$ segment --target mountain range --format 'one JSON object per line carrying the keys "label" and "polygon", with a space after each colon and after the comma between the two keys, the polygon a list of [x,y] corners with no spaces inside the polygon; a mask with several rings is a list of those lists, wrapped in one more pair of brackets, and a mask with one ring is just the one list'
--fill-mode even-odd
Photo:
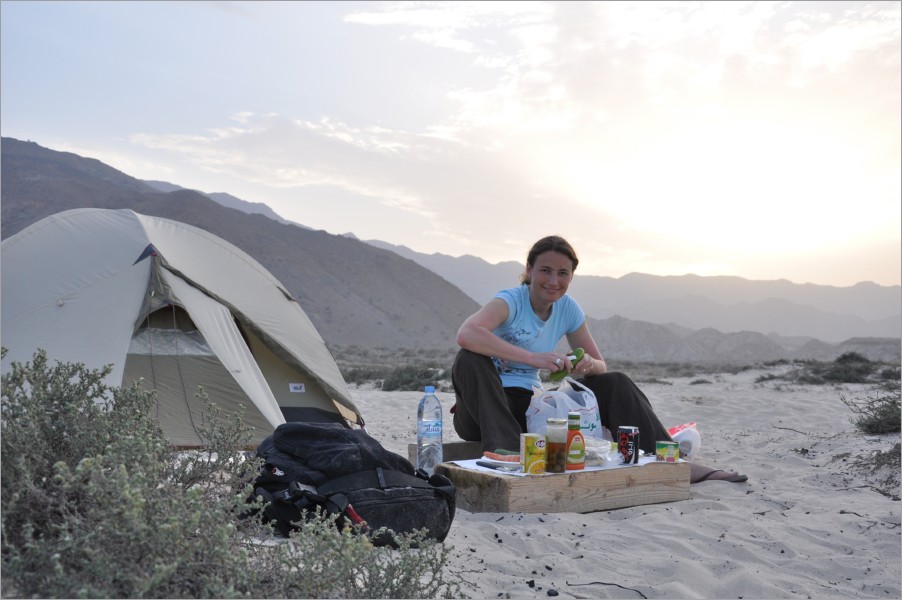
{"label": "mountain range", "polygon": [[[492,264],[473,256],[426,255],[381,240],[361,241],[351,234],[334,235],[285,220],[263,203],[250,203],[223,192],[203,193],[166,182],[138,180],[94,159],[48,149],[31,142],[2,137],[0,164],[0,230],[4,239],[44,217],[65,210],[82,207],[129,208],[137,212],[177,220],[208,230],[243,249],[271,271],[294,295],[335,354],[348,351],[359,357],[369,351],[453,351],[456,330],[464,319],[501,288],[516,284],[523,265],[515,262]],[[577,275],[570,289],[586,312],[590,328],[609,361],[613,359],[658,362],[740,363],[791,358],[831,359],[850,349],[875,359],[898,361],[902,350],[902,293],[899,286],[883,286],[865,282],[847,288],[779,281],[753,281],[737,277],[659,276],[635,273],[618,278]]]}
{"label": "mountain range", "polygon": [[[588,315],[601,319],[615,316],[657,323],[669,323],[689,329],[714,328],[725,332],[756,331],[790,337],[816,337],[833,343],[855,336],[902,336],[902,297],[899,286],[880,286],[871,282],[864,282],[848,287],[793,283],[786,280],[754,281],[732,276],[661,276],[633,273],[618,278],[580,275],[578,271],[569,289]],[[445,255],[416,253],[408,248],[374,240],[369,244],[396,252],[441,275],[481,303],[492,297],[502,282],[516,283],[524,268],[523,263],[507,262],[492,265],[474,256],[453,257]]]}

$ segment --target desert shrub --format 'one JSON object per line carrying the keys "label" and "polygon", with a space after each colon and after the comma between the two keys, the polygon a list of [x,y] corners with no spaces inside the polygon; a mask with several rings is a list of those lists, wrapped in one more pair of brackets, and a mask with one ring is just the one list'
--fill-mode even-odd
{"label": "desert shrub", "polygon": [[2,379],[2,499],[2,584],[4,597],[175,597],[179,598],[284,597],[448,597],[458,589],[442,578],[447,551],[441,544],[412,544],[401,537],[401,550],[372,546],[366,537],[338,528],[328,518],[313,519],[283,543],[272,543],[272,531],[254,516],[247,516],[249,484],[259,465],[241,453],[251,436],[238,415],[228,420],[204,396],[206,411],[201,436],[206,443],[204,451],[182,451],[168,445],[153,415],[154,396],[136,387],[112,388],[102,383],[110,368],[90,371],[80,364],[51,364],[40,350],[29,364],[14,363]]}
{"label": "desert shrub", "polygon": [[693,377],[699,369],[694,365],[689,363],[673,363],[666,366],[666,372],[669,376],[684,377]]}
{"label": "desert shrub", "polygon": [[873,489],[887,497],[896,501],[900,500],[900,467],[902,467],[902,445],[897,442],[887,451],[878,450],[865,456],[858,456],[853,463],[853,467],[859,470],[869,482],[873,482]]}
{"label": "desert shrub", "polygon": [[350,384],[363,384],[380,381],[384,378],[387,371],[384,367],[368,366],[349,368],[343,370],[343,376],[346,382]]}
{"label": "desert shrub", "polygon": [[795,382],[802,384],[822,385],[827,383],[827,381],[823,376],[823,369],[803,369],[793,373],[792,376]]}
{"label": "desert shrub", "polygon": [[879,375],[880,379],[887,380],[896,380],[900,379],[900,367],[886,367],[880,370]]}
{"label": "desert shrub", "polygon": [[848,364],[869,363],[870,361],[863,355],[857,352],[851,351],[846,352],[835,359],[834,362],[838,364]]}
{"label": "desert shrub", "polygon": [[[224,542],[235,538],[236,519],[231,516],[237,504],[237,469],[226,467],[215,488],[201,485],[204,475],[183,462],[165,440],[152,414],[153,396],[134,387],[113,389],[102,383],[110,368],[89,371],[79,364],[49,364],[45,353],[38,352],[30,364],[16,365],[2,378],[2,504],[4,585],[10,584],[25,596],[67,597],[234,596],[239,588],[249,589],[254,574],[242,566],[244,557],[238,548]],[[209,456],[205,471],[218,470],[225,456]]]}
{"label": "desert shrub", "polygon": [[634,379],[635,383],[644,385],[653,384],[673,386],[673,382],[665,379],[661,379],[654,377],[644,376],[646,377],[638,377]]}
{"label": "desert shrub", "polygon": [[900,459],[902,459],[902,444],[897,442],[887,451],[877,451],[874,460],[874,468],[877,469],[888,467],[898,472],[900,464]]}
{"label": "desert shrub", "polygon": [[668,383],[662,378],[670,377],[693,376],[703,368],[699,366],[671,363],[657,363],[623,360],[614,360],[607,357],[607,366],[609,371],[619,371],[629,374],[632,379],[638,383]]}
{"label": "desert shrub", "polygon": [[826,367],[822,374],[823,378],[830,382],[853,383],[864,383],[868,381],[871,374],[875,370],[875,365],[865,357],[855,352],[847,352],[836,359]]}
{"label": "desert shrub", "polygon": [[755,383],[762,383],[778,379],[782,379],[783,377],[779,375],[772,373],[766,373],[756,377]]}
{"label": "desert shrub", "polygon": [[429,385],[437,385],[442,378],[445,377],[445,370],[437,367],[421,365],[411,365],[392,369],[384,378],[382,389],[386,391],[422,391],[424,386]]}
{"label": "desert shrub", "polygon": [[900,394],[900,383],[897,379],[874,387],[871,391],[873,397],[863,399],[848,399],[842,395],[841,400],[857,415],[850,420],[859,430],[866,434],[880,434],[900,432]]}
{"label": "desert shrub", "polygon": [[[304,532],[293,532],[289,540],[266,550],[268,554],[259,571],[266,594],[258,597],[283,598],[427,598],[453,597],[458,589],[457,584],[450,585],[442,578],[442,568],[450,550],[442,545],[430,546],[430,551],[417,551],[416,547],[423,542],[423,534],[399,538],[399,550],[391,551],[383,547],[376,548],[360,542],[362,538],[349,529],[338,529],[330,517],[316,518],[305,524]],[[292,577],[284,576],[291,571]]]}
{"label": "desert shrub", "polygon": [[800,360],[794,361],[795,367],[782,375],[775,375],[771,377],[760,377],[759,381],[778,378],[801,384],[813,384],[817,385],[845,383],[872,383],[879,380],[892,379],[898,379],[898,367],[885,365],[885,363],[873,362],[857,352],[847,352],[831,362],[825,362],[810,360]]}

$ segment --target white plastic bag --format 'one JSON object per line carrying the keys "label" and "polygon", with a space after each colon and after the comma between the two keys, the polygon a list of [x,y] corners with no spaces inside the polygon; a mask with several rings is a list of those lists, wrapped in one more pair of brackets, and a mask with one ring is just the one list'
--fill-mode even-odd
{"label": "white plastic bag", "polygon": [[669,428],[668,431],[672,439],[678,443],[680,448],[680,457],[692,461],[698,454],[701,447],[701,437],[695,422],[692,422]]}
{"label": "white plastic bag", "polygon": [[623,460],[618,450],[617,444],[606,439],[587,436],[585,439],[586,445],[586,453],[585,462],[586,466],[603,466],[618,463]]}
{"label": "white plastic bag", "polygon": [[537,389],[526,412],[527,432],[536,433],[546,434],[546,419],[550,417],[567,419],[568,412],[579,412],[581,417],[581,428],[584,435],[599,438],[604,437],[596,398],[591,390],[568,376],[557,389],[546,391]]}

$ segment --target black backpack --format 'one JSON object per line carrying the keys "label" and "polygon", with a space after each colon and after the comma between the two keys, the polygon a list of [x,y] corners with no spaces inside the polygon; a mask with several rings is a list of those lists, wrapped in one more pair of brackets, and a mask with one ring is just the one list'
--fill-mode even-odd
{"label": "black backpack", "polygon": [[[255,495],[264,498],[263,518],[285,537],[318,508],[330,515],[337,515],[339,523],[359,524],[375,545],[396,545],[391,532],[405,534],[426,528],[428,537],[440,542],[447,536],[455,513],[455,486],[443,475],[427,476],[421,469],[418,473],[408,460],[385,449],[364,431],[335,423],[290,422],[281,425],[258,446],[256,454],[266,462],[254,483]],[[382,527],[390,531],[378,532]]]}

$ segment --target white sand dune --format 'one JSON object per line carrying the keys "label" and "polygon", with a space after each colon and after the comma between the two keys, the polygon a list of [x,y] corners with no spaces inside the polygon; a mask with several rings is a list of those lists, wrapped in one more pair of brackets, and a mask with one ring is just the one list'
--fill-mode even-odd
{"label": "white sand dune", "polygon": [[[585,514],[473,513],[459,509],[445,544],[453,547],[449,568],[459,576],[463,593],[480,598],[526,598],[556,596],[564,598],[899,598],[902,594],[900,516],[902,504],[878,492],[874,484],[879,474],[864,476],[851,467],[857,458],[890,449],[900,435],[864,436],[849,422],[853,414],[840,398],[867,398],[869,385],[800,386],[774,380],[756,384],[760,370],[703,377],[711,383],[695,384],[688,377],[640,385],[667,426],[695,420],[703,437],[699,462],[748,474],[749,481],[741,484],[712,481],[692,485],[690,500]],[[369,432],[389,449],[407,457],[407,444],[414,441],[418,393],[384,392],[360,388],[353,395],[365,418]],[[448,418],[445,428],[445,442],[458,439]],[[438,394],[448,409],[453,402],[452,392]]]}

